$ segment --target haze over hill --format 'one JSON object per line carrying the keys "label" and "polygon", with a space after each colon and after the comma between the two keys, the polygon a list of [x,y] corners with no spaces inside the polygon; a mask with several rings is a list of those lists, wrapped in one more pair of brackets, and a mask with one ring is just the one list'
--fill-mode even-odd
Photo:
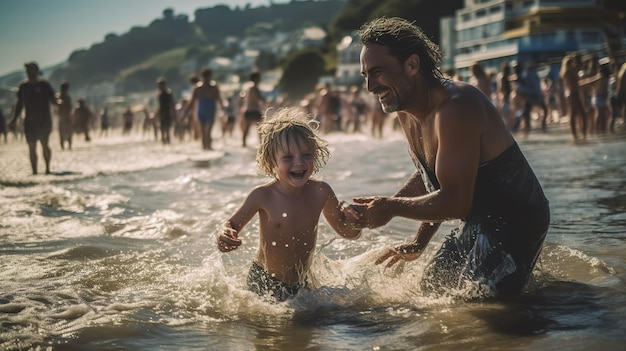
{"label": "haze over hill", "polygon": [[0,76],[22,69],[22,64],[26,61],[35,60],[45,67],[65,61],[73,50],[89,47],[94,43],[103,41],[105,36],[110,33],[121,34],[128,31],[134,26],[145,26],[155,19],[160,17],[164,8],[172,8],[176,13],[187,14],[192,21],[195,9],[211,7],[220,4],[226,4],[231,7],[239,6],[243,8],[248,4],[252,7],[267,6],[271,3],[286,3],[290,0],[134,0],[130,1],[122,0],[91,1],[57,0],[52,1],[46,0],[11,1],[0,2],[0,41],[3,47],[3,57],[0,61]]}

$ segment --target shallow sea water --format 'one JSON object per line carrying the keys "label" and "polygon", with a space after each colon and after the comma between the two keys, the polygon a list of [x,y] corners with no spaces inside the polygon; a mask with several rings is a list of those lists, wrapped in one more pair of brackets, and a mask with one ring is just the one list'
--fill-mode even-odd
{"label": "shallow sea water", "polygon": [[[217,226],[238,206],[252,187],[268,180],[257,173],[253,148],[240,148],[237,139],[217,140],[217,152],[200,152],[198,142],[186,141],[164,146],[144,136],[96,138],[90,143],[77,140],[73,151],[60,151],[53,133],[53,175],[30,175],[26,144],[12,140],[0,146],[0,350],[467,350],[623,350],[626,338],[626,134],[591,138],[585,143],[573,143],[565,126],[551,125],[548,133],[535,132],[518,142],[539,178],[551,203],[552,219],[545,246],[531,284],[518,300],[503,302],[468,302],[446,296],[437,299],[420,294],[419,285],[422,270],[456,222],[445,222],[421,259],[388,269],[372,264],[381,250],[413,237],[418,222],[395,218],[385,227],[365,231],[358,241],[341,240],[321,219],[317,249],[312,272],[322,285],[319,289],[304,291],[285,303],[268,303],[245,289],[245,279],[258,239],[256,219],[245,228],[243,247],[229,254],[219,253],[213,241]],[[395,192],[414,170],[401,135],[388,129],[384,140],[375,140],[364,134],[329,134],[332,157],[318,177],[330,183],[341,200],[363,195],[386,195]]]}

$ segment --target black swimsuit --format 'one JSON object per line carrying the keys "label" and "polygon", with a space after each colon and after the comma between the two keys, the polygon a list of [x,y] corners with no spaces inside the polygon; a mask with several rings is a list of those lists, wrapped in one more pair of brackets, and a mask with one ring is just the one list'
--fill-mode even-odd
{"label": "black swimsuit", "polygon": [[[549,205],[540,184],[518,145],[514,143],[496,158],[480,165],[477,174],[471,211],[467,218],[448,236],[432,261],[425,270],[421,288],[426,290],[442,292],[446,289],[463,289],[467,283],[477,284],[479,289],[487,295],[505,296],[520,293],[531,274],[542,247],[543,242],[549,226],[550,216]],[[417,158],[413,157],[429,191],[440,188],[433,172]]]}
{"label": "black swimsuit", "polygon": [[263,297],[272,297],[279,301],[284,301],[296,294],[304,285],[299,285],[289,286],[283,282],[275,278],[261,267],[259,264],[253,261],[247,277],[247,281],[248,289]]}

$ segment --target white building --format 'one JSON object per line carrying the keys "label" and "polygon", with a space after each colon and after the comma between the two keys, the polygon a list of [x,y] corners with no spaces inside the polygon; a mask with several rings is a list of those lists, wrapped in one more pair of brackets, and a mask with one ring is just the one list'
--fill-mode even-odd
{"label": "white building", "polygon": [[336,48],[337,52],[338,62],[334,80],[336,85],[350,86],[353,85],[362,85],[364,80],[361,74],[360,65],[360,56],[361,46],[357,32],[353,32],[352,34],[344,36]]}
{"label": "white building", "polygon": [[445,56],[442,69],[454,68],[460,77],[465,78],[469,77],[469,67],[474,63],[481,63],[487,70],[498,71],[501,63],[505,61],[523,63],[530,62],[551,64],[556,68],[565,53],[576,51],[596,52],[600,57],[613,54],[620,49],[623,38],[623,21],[618,15],[604,10],[603,0],[465,0],[465,7],[456,11],[454,18],[447,17],[441,21],[441,46]]}

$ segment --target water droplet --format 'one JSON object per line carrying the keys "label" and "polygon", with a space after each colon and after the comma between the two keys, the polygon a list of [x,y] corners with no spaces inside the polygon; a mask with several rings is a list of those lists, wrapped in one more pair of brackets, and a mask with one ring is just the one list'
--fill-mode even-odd
{"label": "water droplet", "polygon": [[275,277],[275,273],[271,273],[271,277]]}
{"label": "water droplet", "polygon": [[285,247],[289,247],[289,245],[287,244],[285,244]]}
{"label": "water droplet", "polygon": [[283,213],[282,216],[283,218],[287,217],[287,213]]}
{"label": "water droplet", "polygon": [[278,244],[275,242],[270,243],[273,245],[271,246],[275,246]]}

